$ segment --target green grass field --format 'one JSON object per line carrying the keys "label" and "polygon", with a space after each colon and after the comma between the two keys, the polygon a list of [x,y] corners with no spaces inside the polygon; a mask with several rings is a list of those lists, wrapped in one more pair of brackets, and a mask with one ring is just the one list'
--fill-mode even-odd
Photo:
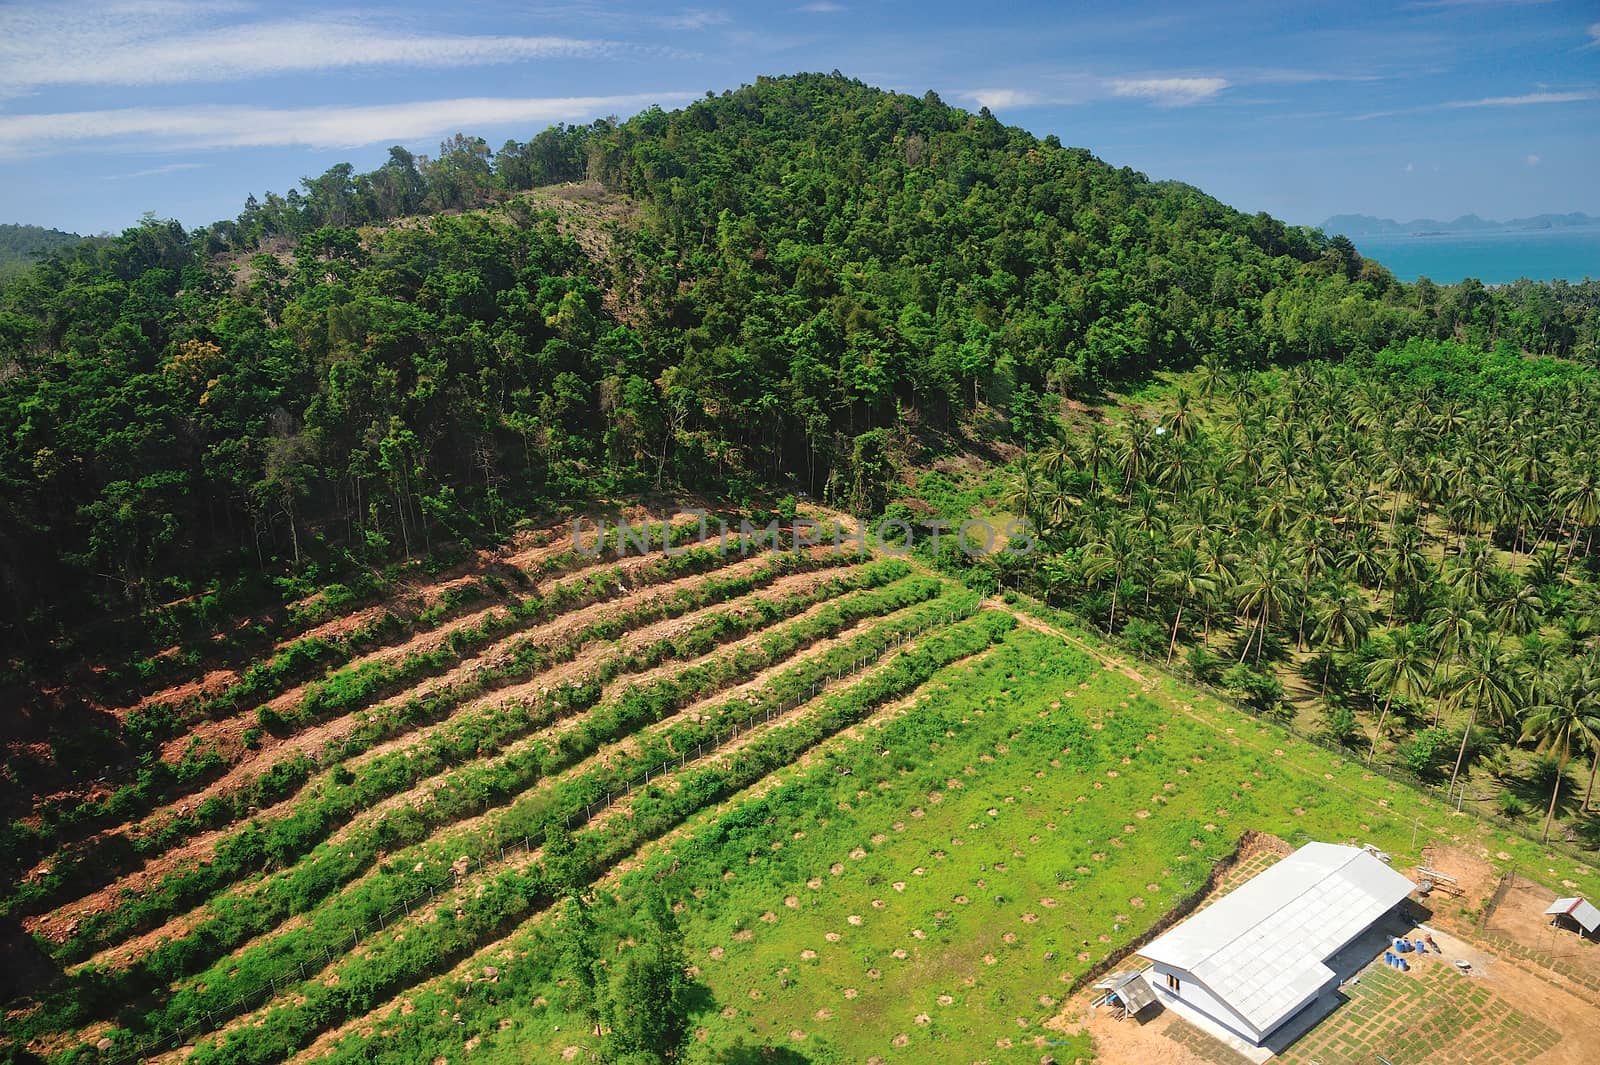
{"label": "green grass field", "polygon": [[[681,904],[679,919],[704,997],[695,1016],[694,1061],[925,1062],[1072,1060],[1092,1052],[1043,1025],[1094,964],[1125,950],[1173,904],[1193,891],[1247,828],[1297,841],[1375,842],[1408,863],[1414,826],[1419,846],[1444,836],[1479,837],[1473,826],[1404,788],[1164,679],[1140,683],[1050,633],[1019,625],[992,651],[942,669],[900,712],[764,783],[764,793],[707,813],[600,894],[596,916],[618,945],[636,933],[630,901],[648,880]],[[378,1040],[348,1039],[335,1060],[414,1060],[418,1051],[451,1057],[473,1039],[472,1061],[584,1060],[596,1042],[559,1005],[559,972],[549,965],[560,934],[558,925],[531,927],[510,950],[531,979],[444,983],[412,999],[409,1013],[384,1019]],[[1551,865],[1557,875],[1595,879],[1591,870]],[[1490,839],[1495,846],[1530,848],[1524,841]]]}

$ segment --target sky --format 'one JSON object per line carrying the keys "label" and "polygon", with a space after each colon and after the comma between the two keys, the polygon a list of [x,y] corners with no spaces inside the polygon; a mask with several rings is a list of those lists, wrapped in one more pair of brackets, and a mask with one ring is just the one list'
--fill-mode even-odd
{"label": "sky", "polygon": [[837,70],[873,85],[992,111],[1001,119],[1159,178],[1184,180],[1241,209],[1312,226],[1339,212],[1398,218],[1512,217],[1600,208],[1600,0],[1426,0],[1375,5],[1357,0],[1000,3],[821,0],[693,6],[596,0],[339,6],[235,0],[0,0],[0,218],[87,233],[120,231],[148,212],[194,227],[237,214],[247,194],[286,190],[344,160],[365,171],[382,164],[392,143],[429,155],[454,131],[482,136],[493,146],[528,138],[553,122],[631,115],[654,103],[669,108],[773,74]]}

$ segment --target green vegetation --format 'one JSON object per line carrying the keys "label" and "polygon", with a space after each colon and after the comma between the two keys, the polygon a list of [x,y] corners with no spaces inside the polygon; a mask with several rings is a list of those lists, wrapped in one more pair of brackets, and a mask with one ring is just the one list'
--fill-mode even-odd
{"label": "green vegetation", "polygon": [[69,247],[85,239],[79,235],[34,225],[0,224],[0,281],[17,276],[52,251]]}
{"label": "green vegetation", "polygon": [[[1011,579],[1054,602],[1068,603],[1140,654],[1169,664],[1180,657],[1195,678],[1219,685],[1259,712],[1293,713],[1287,694],[1312,711],[1302,722],[1452,788],[1524,789],[1504,810],[1545,809],[1543,833],[1566,811],[1569,839],[1596,830],[1587,810],[1600,749],[1600,560],[1593,548],[1600,517],[1600,408],[1593,370],[1551,360],[1475,355],[1455,343],[1414,341],[1368,356],[1265,373],[1235,370],[1210,357],[1172,393],[1112,424],[1093,422],[1026,456],[1003,499],[1042,530],[1045,558]],[[1498,747],[1508,760],[1505,785],[1461,775]],[[1591,784],[1582,791],[1562,783],[1571,758],[1587,759]],[[1526,754],[1535,747],[1551,752],[1555,765],[1534,785],[1540,763]]]}
{"label": "green vegetation", "polygon": [[[1600,762],[1600,295],[1594,286],[1404,286],[1344,241],[1224,205],[942,103],[808,74],[760,82],[675,112],[550,131],[498,151],[459,135],[421,162],[398,149],[371,175],[340,167],[199,232],[151,220],[115,239],[60,248],[0,287],[0,551],[6,679],[24,694],[5,737],[2,915],[21,923],[41,978],[9,1011],[0,1053],[119,1063],[193,1044],[193,1062],[519,1060],[581,1055],[627,1063],[1088,1058],[1087,1040],[1044,1027],[1071,993],[1195,891],[1246,832],[1367,843],[1413,861],[1427,842],[1470,844],[1566,889],[1600,894],[1584,845],[1600,843],[1589,794]],[[799,518],[849,525],[844,513],[908,522],[1027,519],[1039,552],[963,556],[951,536],[904,561],[795,546]],[[767,555],[695,540],[684,502],[787,529]],[[605,513],[651,529],[650,558],[630,559],[620,539],[579,551],[559,517]],[[1471,997],[1417,1038],[1439,1052],[1494,1005]]]}

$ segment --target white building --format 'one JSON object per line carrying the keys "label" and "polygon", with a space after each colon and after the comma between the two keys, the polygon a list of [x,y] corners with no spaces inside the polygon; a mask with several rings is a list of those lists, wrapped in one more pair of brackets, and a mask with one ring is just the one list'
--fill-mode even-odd
{"label": "white building", "polygon": [[1553,917],[1552,924],[1560,924],[1562,918],[1567,918],[1583,932],[1593,937],[1600,928],[1600,910],[1581,897],[1558,898],[1544,913]]}
{"label": "white building", "polygon": [[1258,1047],[1277,1029],[1338,980],[1327,961],[1392,910],[1414,889],[1414,884],[1365,849],[1311,842],[1181,923],[1138,952],[1154,964],[1146,976],[1164,1003],[1180,1002]]}

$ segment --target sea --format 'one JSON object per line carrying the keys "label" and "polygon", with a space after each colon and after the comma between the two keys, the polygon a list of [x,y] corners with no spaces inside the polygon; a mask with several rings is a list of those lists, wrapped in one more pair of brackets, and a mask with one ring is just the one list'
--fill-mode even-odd
{"label": "sea", "polygon": [[1504,284],[1523,278],[1538,281],[1600,279],[1600,227],[1589,226],[1539,230],[1501,230],[1478,233],[1447,233],[1432,235],[1372,236],[1351,238],[1361,254],[1382,263],[1399,279],[1409,283],[1424,275],[1440,285],[1475,278],[1485,284]]}

